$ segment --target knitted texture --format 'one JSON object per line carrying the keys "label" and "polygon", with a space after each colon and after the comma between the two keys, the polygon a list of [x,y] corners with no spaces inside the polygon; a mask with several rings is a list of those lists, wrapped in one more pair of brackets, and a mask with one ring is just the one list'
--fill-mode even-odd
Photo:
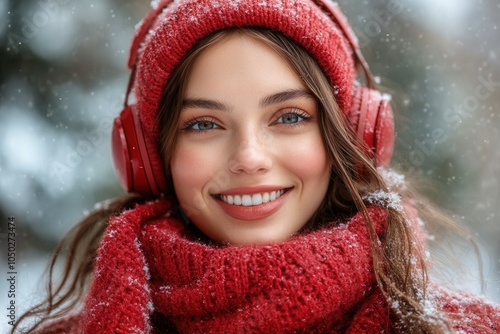
{"label": "knitted texture", "polygon": [[[111,220],[101,243],[95,265],[93,279],[84,310],[80,313],[45,326],[41,333],[202,333],[346,333],[352,334],[394,332],[395,327],[390,318],[388,305],[374,278],[369,238],[362,216],[358,214],[347,221],[332,223],[319,230],[294,236],[286,242],[259,246],[226,246],[204,243],[180,222],[172,217],[170,205],[165,199],[140,205]],[[430,285],[426,314],[441,314],[448,316],[458,333],[500,333],[500,307],[477,297],[449,292]],[[370,207],[369,214],[374,223],[377,235],[382,239],[387,217],[386,210],[379,207]]]}
{"label": "knitted texture", "polygon": [[[144,226],[141,239],[150,268],[152,299],[157,311],[167,316],[181,333],[276,333],[299,332],[310,333],[312,328],[324,332],[331,332],[343,327],[347,312],[374,289],[374,276],[371,266],[372,261],[368,233],[360,214],[346,224],[342,224],[304,235],[293,237],[287,242],[263,246],[240,246],[216,247],[194,242],[185,237],[182,224],[173,220],[165,224],[165,219],[154,220]],[[373,208],[370,212],[378,231],[382,234],[386,215],[385,209]]]}
{"label": "knitted texture", "polygon": [[[347,224],[334,224],[329,228],[293,237],[287,242],[261,246],[231,246],[209,245],[193,240],[182,223],[163,214],[170,209],[168,202],[164,200],[140,206],[112,220],[103,238],[96,262],[93,284],[86,305],[85,333],[150,333],[152,329],[150,317],[154,310],[176,327],[180,333],[221,333],[312,332],[334,332],[344,329],[351,309],[372,292],[375,282],[371,264],[370,240],[361,215],[356,216]],[[387,212],[381,208],[372,208],[369,212],[376,225],[377,232],[383,234]]]}
{"label": "knitted texture", "polygon": [[189,50],[202,38],[213,32],[229,28],[244,27],[255,27],[273,29],[282,33],[304,47],[315,58],[335,89],[337,103],[346,112],[350,110],[355,77],[357,73],[352,51],[345,36],[336,23],[311,0],[182,0],[174,1],[164,0],[158,2],[137,31],[132,47],[129,65],[136,65],[136,77],[134,89],[142,123],[147,134],[154,142],[158,142],[158,132],[155,128],[155,121],[164,87],[172,72]]}

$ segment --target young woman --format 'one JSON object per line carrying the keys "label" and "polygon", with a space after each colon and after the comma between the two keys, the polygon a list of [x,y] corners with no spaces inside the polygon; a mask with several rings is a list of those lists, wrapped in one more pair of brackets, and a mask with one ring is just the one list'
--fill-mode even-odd
{"label": "young woman", "polygon": [[[141,25],[132,44],[130,63],[132,74],[125,108],[116,120],[113,132],[113,153],[118,179],[132,195],[114,200],[79,223],[57,251],[70,247],[62,282],[49,291],[49,300],[25,315],[43,317],[32,331],[43,333],[263,333],[495,333],[500,331],[500,307],[470,295],[447,292],[428,281],[425,235],[416,210],[432,211],[411,195],[401,177],[388,170],[393,144],[392,114],[388,97],[355,81],[360,67],[368,85],[374,85],[354,38],[339,9],[329,1],[291,0],[184,0],[174,1],[158,1]],[[135,93],[136,103],[128,106],[128,94]],[[441,218],[434,214],[431,223]]]}

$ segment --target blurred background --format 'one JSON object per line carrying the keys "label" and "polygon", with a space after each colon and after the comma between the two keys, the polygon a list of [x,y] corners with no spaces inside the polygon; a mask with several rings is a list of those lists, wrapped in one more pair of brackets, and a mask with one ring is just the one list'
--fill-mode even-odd
{"label": "blurred background", "polygon": [[[17,296],[18,316],[38,299],[45,286],[41,278],[49,256],[68,229],[99,202],[122,194],[112,168],[109,140],[113,118],[120,112],[129,75],[126,64],[130,42],[136,25],[151,7],[149,1],[115,0],[84,1],[68,0],[2,0],[0,4],[0,239],[2,270],[0,274],[0,309],[5,310],[7,231],[8,216],[15,217],[17,234]],[[464,0],[387,0],[339,1],[351,23],[373,72],[381,78],[381,83],[393,96],[397,125],[397,145],[393,164],[409,178],[418,180],[417,185],[434,203],[453,213],[455,219],[470,230],[482,251],[486,288],[482,293],[500,303],[500,145],[500,115],[497,109],[500,103],[500,0],[479,0],[475,2]],[[473,269],[471,275],[451,274],[447,278],[458,287],[479,293],[479,277]],[[477,268],[468,247],[458,256],[463,267]],[[3,312],[1,326],[7,326]]]}

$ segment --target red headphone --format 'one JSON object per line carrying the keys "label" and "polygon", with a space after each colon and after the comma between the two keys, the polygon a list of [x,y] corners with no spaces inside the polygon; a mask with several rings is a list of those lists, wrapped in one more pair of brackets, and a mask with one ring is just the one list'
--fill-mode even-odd
{"label": "red headphone", "polygon": [[[112,152],[115,172],[120,183],[127,192],[139,193],[144,196],[157,196],[168,191],[166,179],[156,143],[151,139],[143,129],[136,106],[128,106],[128,100],[134,81],[136,64],[139,47],[150,29],[155,19],[172,1],[166,1],[163,6],[156,7],[145,19],[132,44],[129,65],[132,70],[126,95],[124,108],[120,114],[115,120],[112,132]],[[389,164],[392,156],[394,145],[394,122],[390,99],[375,89],[375,81],[362,55],[356,38],[338,6],[327,0],[315,0],[315,2],[332,20],[338,24],[349,43],[355,55],[356,65],[361,67],[367,82],[367,86],[356,85],[353,94],[352,106],[348,116],[349,121],[364,149],[367,156],[373,159],[376,166],[385,166]]]}

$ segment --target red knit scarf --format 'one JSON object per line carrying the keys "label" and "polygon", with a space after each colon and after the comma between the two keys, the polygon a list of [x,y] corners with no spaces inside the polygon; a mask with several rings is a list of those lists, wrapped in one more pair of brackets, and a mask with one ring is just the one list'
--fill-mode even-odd
{"label": "red knit scarf", "polygon": [[[111,220],[102,242],[95,265],[94,278],[86,306],[85,333],[145,333],[170,332],[197,333],[379,333],[388,327],[388,317],[384,300],[376,287],[373,270],[369,236],[361,215],[357,215],[348,221],[332,223],[322,229],[294,236],[285,242],[258,246],[225,246],[208,244],[197,239],[184,224],[171,217],[171,208],[166,199],[141,205]],[[387,213],[383,208],[373,207],[368,210],[379,237],[383,234]]]}

